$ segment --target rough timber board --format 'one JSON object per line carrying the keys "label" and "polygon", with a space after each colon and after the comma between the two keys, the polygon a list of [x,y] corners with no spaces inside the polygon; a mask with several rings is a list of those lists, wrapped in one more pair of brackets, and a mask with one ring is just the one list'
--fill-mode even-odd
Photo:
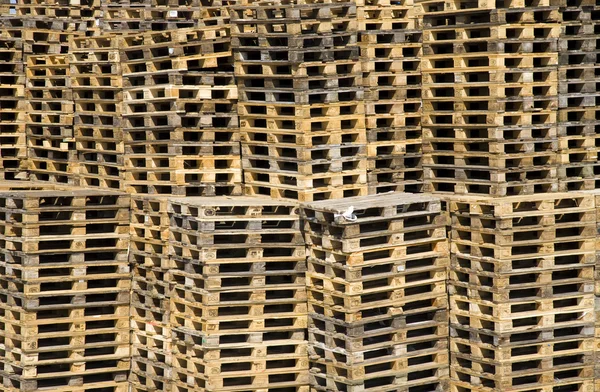
{"label": "rough timber board", "polygon": [[[65,187],[60,187],[63,189],[37,190],[39,189],[29,190],[12,190],[13,186],[12,184],[8,185],[9,189],[2,189],[3,185],[4,184],[0,183],[0,197],[10,198],[9,197],[30,199],[48,197],[69,197],[98,196],[106,195],[125,196],[126,193],[111,190],[99,189],[98,190],[75,187],[68,189]],[[39,187],[46,187],[42,182]]]}
{"label": "rough timber board", "polygon": [[[586,210],[593,210],[595,206],[593,194],[582,192],[572,192],[566,193],[553,193],[530,195],[521,195],[500,197],[468,195],[443,195],[442,199],[448,203],[451,213],[455,209],[457,204],[464,204],[472,206],[471,214],[483,214],[478,206],[484,205],[496,207],[500,207],[499,211],[494,210],[494,213],[501,217],[507,217],[513,214],[518,215],[539,214],[550,213],[554,210],[574,210],[583,212]],[[512,206],[529,206],[520,211]],[[551,202],[553,201],[557,202],[555,207]],[[562,202],[567,203],[561,206]]]}
{"label": "rough timber board", "polygon": [[221,206],[225,205],[236,206],[263,206],[268,205],[293,206],[297,204],[289,200],[279,200],[261,196],[253,197],[242,196],[238,197],[222,196],[216,197],[196,197],[174,198],[169,198],[169,202],[177,204],[193,206]]}
{"label": "rough timber board", "polygon": [[350,197],[338,200],[325,200],[307,203],[303,205],[305,208],[334,213],[339,214],[346,212],[351,206],[356,210],[361,210],[371,208],[381,208],[418,203],[439,201],[439,197],[431,195],[394,192],[367,196]]}

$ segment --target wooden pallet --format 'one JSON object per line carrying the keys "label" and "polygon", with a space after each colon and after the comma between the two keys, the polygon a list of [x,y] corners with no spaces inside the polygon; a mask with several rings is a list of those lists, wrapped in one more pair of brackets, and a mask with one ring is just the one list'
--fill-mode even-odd
{"label": "wooden pallet", "polygon": [[[446,379],[448,359],[444,353],[447,342],[442,339],[447,312],[446,291],[446,260],[435,256],[436,243],[443,247],[446,242],[444,227],[446,219],[441,219],[439,200],[429,196],[397,193],[306,203],[302,209],[305,222],[305,233],[309,254],[309,270],[307,274],[309,325],[309,351],[311,355],[311,386],[316,389],[357,391],[366,390],[375,385],[381,390],[396,390],[401,383],[424,385],[431,382],[442,382]],[[410,362],[415,361],[414,376]]]}
{"label": "wooden pallet", "polygon": [[172,282],[170,317],[168,323],[174,330],[172,370],[175,380],[186,380],[180,387],[199,388],[217,391],[280,387],[301,388],[308,385],[308,360],[306,348],[307,307],[306,300],[304,246],[301,234],[298,206],[292,203],[262,198],[189,197],[169,199],[168,207],[170,222],[169,232],[174,264],[168,273]]}
{"label": "wooden pallet", "polygon": [[187,196],[238,195],[242,192],[242,178],[236,108],[237,90],[232,74],[228,68],[232,60],[228,37],[229,31],[224,25],[202,28],[174,30],[167,33],[144,33],[120,38],[118,43],[123,79],[123,126],[124,150],[123,173],[124,189],[130,193]]}
{"label": "wooden pallet", "polygon": [[77,387],[83,390],[99,385],[123,389],[129,369],[129,295],[131,280],[127,258],[129,210],[129,197],[123,194],[107,191],[77,190],[5,190],[1,195],[3,210],[2,239],[8,245],[1,251],[2,279],[2,300],[0,304],[0,315],[5,326],[1,333],[5,344],[3,378],[16,388],[29,391],[45,388],[64,390]]}
{"label": "wooden pallet", "polygon": [[121,189],[124,145],[121,123],[122,84],[117,43],[111,36],[104,35],[99,37],[77,38],[72,40],[69,56],[70,68],[70,84],[73,91],[73,99],[75,107],[75,115],[73,128],[76,150],[80,164],[78,178],[81,186],[100,187]]}
{"label": "wooden pallet", "polygon": [[[595,309],[594,280],[595,250],[594,195],[589,193],[558,193],[546,195],[502,197],[453,196],[447,199],[451,219],[453,223],[450,235],[451,251],[451,269],[449,277],[450,322],[451,382],[456,388],[462,388],[467,378],[475,383],[505,390],[520,390],[535,382],[542,387],[558,378],[565,382],[593,380],[593,360],[587,359],[586,350],[593,345],[594,317],[589,316]],[[573,356],[566,351],[559,354],[560,348],[573,347]],[[529,368],[535,363],[536,371]]]}

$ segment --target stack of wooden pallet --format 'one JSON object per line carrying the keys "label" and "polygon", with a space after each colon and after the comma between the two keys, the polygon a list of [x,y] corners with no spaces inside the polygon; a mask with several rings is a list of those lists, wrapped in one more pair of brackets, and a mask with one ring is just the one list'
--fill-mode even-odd
{"label": "stack of wooden pallet", "polygon": [[557,7],[541,5],[526,5],[482,0],[468,3],[459,1],[442,3],[431,1],[418,2],[416,6],[423,17],[424,35],[422,68],[424,81],[423,94],[424,113],[422,118],[424,135],[426,191],[501,195],[542,193],[557,190],[556,76],[558,55],[556,46],[559,28]]}
{"label": "stack of wooden pallet", "polygon": [[96,37],[74,38],[71,42],[69,55],[70,75],[70,82],[75,108],[74,114],[73,133],[78,163],[78,183],[85,187],[99,187],[107,189],[121,189],[124,146],[122,131],[122,92],[121,69],[117,45],[118,41],[113,37],[105,35]]}
{"label": "stack of wooden pallet", "polygon": [[552,195],[516,196],[501,198],[469,196],[454,196],[450,198],[449,207],[452,221],[451,244],[450,303],[451,391],[586,391],[593,390],[594,346],[594,278],[596,227],[594,194],[558,193]]}
{"label": "stack of wooden pallet", "polygon": [[[96,19],[101,17],[100,8],[100,0],[81,0],[73,1],[51,0],[11,0],[9,1],[3,1],[0,5],[0,15],[8,17],[31,21],[42,22],[41,24],[37,24],[37,29],[46,29],[50,26],[58,27],[57,23],[66,22],[73,27],[73,31],[89,31],[97,28],[97,24]],[[26,27],[35,28],[35,23]],[[58,30],[55,33],[62,31]]]}
{"label": "stack of wooden pallet", "polygon": [[243,6],[232,6],[231,17],[236,77],[239,88],[239,113],[246,195],[263,195],[307,201],[366,195],[366,143],[362,77],[357,40],[356,5],[352,2],[265,1]]}
{"label": "stack of wooden pallet", "polygon": [[439,199],[431,196],[399,193],[390,193],[381,195],[308,203],[303,207],[308,255],[309,352],[311,363],[311,387],[316,391],[354,392],[411,390],[443,392],[447,390],[448,362],[448,319],[446,289],[447,268],[449,260],[445,228],[446,219],[441,213]]}
{"label": "stack of wooden pallet", "polygon": [[[596,235],[596,246],[595,248],[596,254],[594,270],[594,292],[595,296],[594,313],[594,327],[595,335],[594,348],[595,346],[594,355],[595,356],[594,363],[594,390],[600,390],[600,328],[600,236]],[[596,220],[596,232],[600,234],[600,191],[596,190],[591,191],[583,191],[580,193],[588,193],[594,195],[595,199]]]}
{"label": "stack of wooden pallet", "polygon": [[170,316],[172,280],[169,273],[170,259],[168,255],[169,219],[167,212],[167,198],[162,196],[134,195],[132,199],[131,212],[129,259],[133,274],[131,306],[131,328],[132,360],[130,378],[132,392],[172,392],[172,332]]}
{"label": "stack of wooden pallet", "polygon": [[65,191],[53,190],[49,191],[3,191],[0,195],[1,240],[0,261],[0,318],[2,325],[0,330],[2,367],[0,371],[3,391],[103,391],[124,392],[128,390],[127,375],[129,368],[129,300],[130,278],[127,260],[129,213],[129,196],[108,191],[89,191],[85,190]]}
{"label": "stack of wooden pallet", "polygon": [[77,160],[72,128],[74,111],[70,86],[68,55],[70,38],[84,34],[87,24],[81,18],[80,6],[58,1],[26,0],[17,0],[0,6],[0,11],[7,20],[14,21],[21,31],[23,42],[23,58],[27,83],[26,89],[27,113],[25,118],[27,139],[27,161],[23,164],[32,180],[72,185],[76,184]]}
{"label": "stack of wooden pallet", "polygon": [[71,3],[70,15],[73,20],[77,22],[77,30],[85,32],[87,36],[98,34],[100,35],[101,27],[100,21],[102,17],[101,0],[76,0]]}
{"label": "stack of wooden pallet", "polygon": [[145,33],[120,37],[120,52],[123,80],[123,128],[125,143],[124,170],[124,189],[130,193],[188,195],[225,195],[241,193],[241,166],[239,150],[236,107],[237,89],[233,80],[229,33],[229,28],[221,26]]}
{"label": "stack of wooden pallet", "polygon": [[[25,94],[26,102],[22,103],[20,110],[22,114],[13,120],[13,127],[22,127],[27,139],[25,153],[20,156],[21,164],[8,166],[8,174],[3,178],[16,178],[11,173],[15,166],[20,166],[23,172],[16,177],[23,178],[30,173],[32,180],[69,184],[76,184],[77,157],[74,152],[74,143],[72,138],[73,106],[69,83],[69,69],[67,55],[69,51],[69,41],[72,37],[92,32],[87,26],[93,27],[92,19],[99,16],[97,5],[93,0],[75,4],[61,1],[23,0],[14,0],[0,5],[3,35],[19,37],[21,57],[24,69],[15,71],[15,75],[27,73],[27,87],[21,94],[17,91],[9,92],[16,97],[21,97]],[[9,111],[12,106],[3,104],[2,111]],[[11,131],[7,129],[5,139],[9,141]],[[10,150],[6,148],[6,156],[10,157]],[[7,41],[7,48],[11,47]]]}
{"label": "stack of wooden pallet", "polygon": [[25,126],[25,117],[27,102],[25,98],[25,78],[23,48],[23,31],[17,18],[0,17],[0,52],[1,56],[0,65],[0,78],[2,85],[0,96],[0,179],[7,180],[15,179],[19,174],[27,154],[27,150]]}
{"label": "stack of wooden pallet", "polygon": [[598,65],[597,52],[598,48],[597,39],[600,27],[600,10],[596,9],[586,2],[568,2],[567,7],[561,9],[562,23],[559,41],[559,71],[558,89],[560,106],[558,110],[561,166],[558,171],[562,190],[600,189],[600,177],[598,130],[600,123],[600,93],[597,87],[600,69]]}
{"label": "stack of wooden pallet", "polygon": [[28,55],[26,62],[26,97],[27,101],[26,128],[28,151],[28,172],[32,180],[70,185],[76,185],[78,164],[73,135],[73,119],[74,107],[72,93],[70,86],[70,68],[68,62],[68,56],[63,54],[49,54],[47,55]]}
{"label": "stack of wooden pallet", "polygon": [[103,30],[118,33],[127,33],[143,31],[160,31],[209,26],[223,25],[228,23],[228,6],[231,0],[191,0],[187,1],[171,0],[101,0],[102,17],[97,22]]}
{"label": "stack of wooden pallet", "polygon": [[307,320],[305,274],[305,248],[300,229],[299,210],[294,204],[263,198],[189,197],[169,200],[170,236],[169,245],[175,267],[170,272],[175,285],[172,295],[171,321],[174,333],[173,358],[174,392],[274,391],[308,392],[308,364],[306,334]]}
{"label": "stack of wooden pallet", "polygon": [[69,50],[69,41],[71,37],[85,34],[85,27],[88,22],[83,22],[77,17],[71,17],[71,11],[79,10],[79,6],[70,7],[63,4],[64,2],[58,1],[49,6],[45,0],[16,0],[2,9],[2,16],[8,17],[12,20],[17,21],[22,30],[24,44],[23,49],[25,55],[50,55],[67,54]]}
{"label": "stack of wooden pallet", "polygon": [[534,3],[510,1],[506,0],[496,4],[497,9],[494,14],[500,23],[499,36],[499,43],[503,50],[498,63],[502,68],[499,92],[499,114],[496,115],[505,141],[503,153],[506,172],[504,179],[510,184],[514,184],[515,193],[541,193],[557,190],[557,166],[558,160],[557,123],[558,94],[557,89],[558,69],[558,37],[560,33],[560,16],[554,0],[546,0]]}
{"label": "stack of wooden pallet", "polygon": [[363,74],[363,82],[365,93],[368,170],[369,194],[392,191],[421,192],[423,184],[421,117],[421,73],[420,64],[422,53],[422,35],[412,0],[397,1],[391,4],[389,0],[358,0],[357,5]]}
{"label": "stack of wooden pallet", "polygon": [[99,19],[99,27],[105,32],[114,32],[115,34],[134,33],[146,29],[144,17],[145,4],[144,0],[101,0],[101,19]]}
{"label": "stack of wooden pallet", "polygon": [[3,2],[0,6],[0,13],[5,16],[9,16],[10,15],[16,18],[26,19],[39,19],[54,18],[63,19],[70,16],[70,7],[68,3],[54,0],[38,0],[28,1],[24,0],[16,1],[11,1]]}

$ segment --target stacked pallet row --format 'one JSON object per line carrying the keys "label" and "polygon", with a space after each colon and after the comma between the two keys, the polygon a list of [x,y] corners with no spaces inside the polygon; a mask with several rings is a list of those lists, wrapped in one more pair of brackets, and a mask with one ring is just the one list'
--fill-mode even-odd
{"label": "stacked pallet row", "polygon": [[365,104],[368,161],[367,174],[370,194],[392,191],[421,192],[423,187],[421,115],[421,74],[420,63],[422,55],[422,33],[412,0],[397,1],[391,4],[389,0],[359,0],[357,4],[358,27],[360,40]]}
{"label": "stacked pallet row", "polygon": [[[58,27],[57,23],[66,22],[74,27],[72,29],[81,32],[92,31],[98,27],[96,20],[101,17],[100,8],[100,0],[82,0],[72,1],[50,0],[11,0],[0,3],[0,15],[23,20],[34,20],[42,24],[32,24],[26,27],[47,29],[51,26]],[[61,31],[67,31],[67,29]]]}
{"label": "stacked pallet row", "polygon": [[78,165],[73,136],[73,121],[74,107],[72,93],[70,86],[70,69],[67,55],[59,54],[28,55],[26,62],[26,97],[27,101],[26,128],[28,151],[27,168],[31,180],[69,185],[75,185],[77,180],[77,173]]}
{"label": "stacked pallet row", "polygon": [[53,191],[5,191],[0,194],[1,215],[0,288],[0,346],[2,390],[9,392],[22,392],[48,390],[69,392],[100,391],[124,392],[128,390],[127,375],[129,368],[129,330],[128,325],[130,278],[127,260],[129,213],[129,196],[107,191]]}
{"label": "stacked pallet row", "polygon": [[7,27],[20,29],[23,42],[23,60],[27,82],[25,94],[27,112],[25,117],[27,145],[27,157],[20,166],[32,180],[51,183],[76,185],[77,161],[72,131],[73,119],[73,105],[70,87],[68,59],[69,41],[73,36],[84,34],[87,28],[81,12],[82,7],[58,1],[23,1],[19,0],[0,6],[0,12],[4,17]]}
{"label": "stacked pallet row", "polygon": [[[594,334],[595,338],[594,343],[595,347],[594,354],[594,391],[600,390],[600,351],[598,350],[600,342],[600,237],[596,236],[594,275],[594,293],[595,297],[594,312]],[[596,227],[597,233],[600,233],[600,207],[600,193],[597,189],[592,191],[584,191],[580,193],[590,194],[595,197],[596,215]]]}
{"label": "stacked pallet row", "polygon": [[101,6],[101,0],[77,0],[72,5],[71,15],[78,23],[79,21],[77,30],[80,31],[85,32],[87,36],[97,35],[101,35],[100,24],[100,20],[103,16]]}
{"label": "stacked pallet row", "polygon": [[0,45],[1,49],[0,74],[0,81],[2,85],[0,96],[0,176],[3,180],[12,180],[19,177],[22,168],[23,162],[27,155],[27,147],[25,127],[25,117],[27,102],[25,98],[25,67],[23,53],[23,30],[18,24],[19,20],[15,18],[0,17]]}
{"label": "stacked pallet row", "polygon": [[445,227],[446,219],[440,209],[440,200],[432,196],[397,193],[390,193],[381,195],[308,203],[303,206],[308,257],[309,350],[311,365],[311,388],[315,391],[356,392],[385,391],[448,391],[448,319],[446,289],[447,267],[449,263]]}
{"label": "stacked pallet row", "polygon": [[201,195],[206,196],[240,194],[242,181],[236,101],[237,91],[233,78],[229,31],[226,26],[176,30],[123,36],[119,39],[123,81],[123,134],[125,142],[124,169],[124,188],[128,193],[144,194]]}
{"label": "stacked pallet row", "polygon": [[147,7],[143,1],[138,1],[134,0],[124,1],[101,0],[101,18],[98,22],[103,32],[111,32],[115,34],[136,33],[147,29],[147,25],[144,13]]}
{"label": "stacked pallet row", "polygon": [[159,31],[225,25],[229,23],[229,15],[227,7],[232,1],[228,0],[192,0],[188,1],[170,0],[100,0],[101,4],[101,18],[96,22],[104,32],[112,32],[118,34],[145,31]]}
{"label": "stacked pallet row", "polygon": [[[13,0],[10,5],[3,4],[0,8],[0,12],[22,29],[25,55],[65,55],[69,53],[69,41],[71,37],[86,34],[88,20],[81,19],[81,5],[67,5],[60,1],[52,0],[48,1],[42,0]],[[89,34],[94,33],[90,30]]]}
{"label": "stacked pallet row", "polygon": [[172,295],[171,320],[174,338],[172,351],[173,359],[174,392],[203,391],[210,392],[273,391],[308,392],[308,364],[306,334],[307,320],[305,274],[306,269],[304,244],[301,232],[298,207],[291,203],[263,198],[169,198],[170,236],[169,244],[174,266],[169,273],[175,285]]}
{"label": "stacked pallet row", "polygon": [[170,317],[172,281],[169,271],[171,261],[168,254],[169,226],[169,218],[167,212],[167,198],[160,196],[134,195],[132,199],[131,210],[129,260],[132,270],[131,325],[132,362],[129,379],[132,392],[172,392],[173,377],[172,368],[172,330]]}
{"label": "stacked pallet row", "polygon": [[[74,36],[92,33],[95,18],[100,16],[96,0],[83,0],[76,3],[53,0],[17,0],[4,2],[0,7],[0,14],[6,23],[4,27],[19,29],[23,42],[23,62],[26,69],[28,83],[27,90],[27,115],[23,121],[27,124],[27,149],[20,166],[22,170],[18,177],[23,178],[30,176],[32,180],[52,183],[69,184],[76,184],[77,159],[72,132],[73,103],[68,103],[72,98],[69,89],[68,65],[69,40]],[[44,82],[44,71],[48,80]],[[67,67],[67,74],[63,73]]]}
{"label": "stacked pallet row", "polygon": [[558,7],[540,5],[524,7],[521,3],[502,4],[482,1],[465,4],[458,2],[443,3],[427,1],[416,3],[418,10],[423,16],[424,36],[422,68],[423,78],[423,132],[424,136],[426,191],[433,192],[490,194],[496,196],[541,193],[557,190],[557,141],[556,118],[557,39],[559,31]]}
{"label": "stacked pallet row", "polygon": [[558,76],[558,39],[561,27],[559,10],[554,0],[545,0],[531,5],[527,2],[507,0],[497,5],[496,15],[500,23],[500,42],[503,52],[498,63],[502,68],[500,110],[498,115],[504,139],[510,141],[504,145],[504,162],[506,169],[505,179],[508,183],[525,184],[523,188],[513,193],[542,193],[557,190],[558,139],[557,122],[558,94],[557,86]]}
{"label": "stacked pallet row", "polygon": [[[492,180],[491,175],[482,171],[496,162],[472,155],[480,144],[484,144],[482,155],[486,154],[490,144],[497,143],[495,118],[487,119],[489,105],[498,101],[491,90],[498,85],[493,78],[496,70],[490,60],[498,55],[491,39],[497,31],[497,23],[492,23],[490,5],[475,2],[469,7],[458,2],[440,3],[441,2],[417,2],[415,6],[423,20],[423,56],[421,66],[423,82],[423,112],[422,121],[425,158],[424,166],[426,186],[425,190],[429,192],[469,193],[485,191],[496,194],[501,192],[486,185],[481,185],[482,180]],[[495,182],[501,182],[496,174]],[[480,94],[479,87],[484,89]]]}
{"label": "stacked pallet row", "polygon": [[559,171],[561,190],[572,190],[595,189],[600,187],[600,166],[598,162],[598,154],[600,146],[597,136],[600,123],[600,94],[597,88],[599,73],[597,54],[597,38],[600,33],[600,11],[587,2],[568,2],[567,6],[561,9],[562,24],[559,42],[559,75],[558,88],[560,105],[558,110],[561,165]]}
{"label": "stacked pallet row", "polygon": [[245,190],[246,195],[261,195],[307,201],[365,195],[367,191],[366,164],[366,138],[361,66],[357,41],[356,5],[352,2],[271,2],[253,2],[249,5],[231,6],[233,44],[235,59],[235,74],[239,89],[239,107]]}
{"label": "stacked pallet row", "polygon": [[48,1],[44,1],[40,0],[36,1],[9,1],[3,2],[0,6],[0,11],[3,16],[10,16],[23,19],[36,18],[57,18],[62,19],[70,17],[70,6],[64,2],[52,0]]}
{"label": "stacked pallet row", "polygon": [[85,187],[100,187],[106,189],[121,189],[124,146],[122,127],[122,91],[121,66],[119,61],[118,40],[111,36],[102,36],[72,39],[69,55],[70,77],[70,85],[74,106],[73,136],[78,164],[78,185]]}
{"label": "stacked pallet row", "polygon": [[452,223],[451,240],[450,314],[451,391],[592,391],[594,381],[594,275],[596,230],[596,213],[593,194],[557,193],[551,195],[517,196],[498,198],[467,196],[450,196],[449,207]]}

